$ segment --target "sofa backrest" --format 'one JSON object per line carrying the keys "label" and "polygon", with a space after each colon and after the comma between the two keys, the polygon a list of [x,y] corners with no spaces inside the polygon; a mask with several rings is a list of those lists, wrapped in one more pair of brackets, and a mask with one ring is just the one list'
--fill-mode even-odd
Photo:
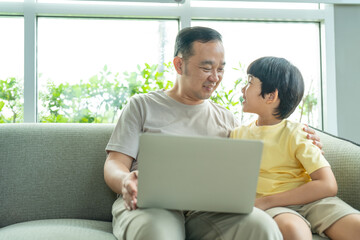
{"label": "sofa backrest", "polygon": [[337,181],[338,185],[338,196],[346,202],[360,211],[360,146],[356,144],[351,142],[331,135],[323,132],[317,131],[323,145],[323,149],[325,153],[325,157],[329,162],[331,166]]}
{"label": "sofa backrest", "polygon": [[19,222],[31,220],[58,218],[70,218],[87,219],[111,221],[111,207],[116,197],[114,193],[105,184],[103,173],[103,168],[106,157],[105,147],[110,137],[115,125],[110,124],[27,124],[0,124],[0,227]]}
{"label": "sofa backrest", "polygon": [[[32,220],[58,218],[75,218],[111,221],[111,207],[116,197],[114,193],[105,184],[103,176],[103,166],[106,158],[105,147],[115,126],[114,124],[0,124],[0,228],[14,223]],[[330,163],[337,179],[339,188],[339,197],[354,207],[360,210],[360,152],[360,146],[318,131],[318,133],[324,146],[325,156]]]}

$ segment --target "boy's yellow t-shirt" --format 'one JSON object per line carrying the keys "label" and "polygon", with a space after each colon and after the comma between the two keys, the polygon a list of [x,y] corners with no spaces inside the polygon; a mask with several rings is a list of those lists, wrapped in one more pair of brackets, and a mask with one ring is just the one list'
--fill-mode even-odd
{"label": "boy's yellow t-shirt", "polygon": [[251,139],[262,140],[264,143],[263,153],[258,182],[257,191],[257,197],[271,195],[293,189],[311,181],[309,174],[325,166],[330,166],[322,154],[319,148],[314,145],[311,141],[306,138],[307,133],[303,131],[303,124],[290,121],[286,119],[278,124],[269,126],[257,126],[256,121],[247,126],[241,126],[233,130],[230,135],[230,138],[241,139]]}

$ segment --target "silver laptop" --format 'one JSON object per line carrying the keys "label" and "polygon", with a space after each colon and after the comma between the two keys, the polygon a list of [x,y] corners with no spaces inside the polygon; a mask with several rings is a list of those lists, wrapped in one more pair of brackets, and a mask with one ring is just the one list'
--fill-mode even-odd
{"label": "silver laptop", "polygon": [[238,213],[248,213],[252,211],[256,194],[257,181],[262,153],[263,145],[262,141],[248,140],[239,140],[224,138],[179,136],[145,133],[140,136],[140,141],[138,159],[138,208],[160,208],[180,210],[189,210]]}

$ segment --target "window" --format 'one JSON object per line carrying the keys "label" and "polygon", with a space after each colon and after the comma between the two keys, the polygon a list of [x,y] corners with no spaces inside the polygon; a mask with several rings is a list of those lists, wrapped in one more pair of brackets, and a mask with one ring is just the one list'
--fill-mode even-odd
{"label": "window", "polygon": [[141,91],[141,85],[149,78],[146,74],[155,74],[164,70],[173,57],[173,47],[178,27],[178,20],[141,20],[70,18],[50,18],[40,17],[38,21],[38,46],[39,120],[41,122],[83,122],[106,123],[116,121],[119,111],[126,103],[132,92]]}
{"label": "window", "polygon": [[[17,60],[6,62],[0,72],[1,81],[13,76],[22,87],[25,69],[25,87],[18,93],[19,106],[15,122],[115,122],[121,109],[131,94],[145,92],[159,87],[170,86],[175,78],[170,62],[172,58],[174,40],[179,28],[198,25],[209,26],[218,30],[223,34],[227,65],[223,89],[217,89],[224,95],[233,86],[234,81],[242,77],[242,72],[251,61],[265,55],[273,55],[287,58],[300,68],[305,78],[309,103],[301,104],[303,108],[293,115],[294,119],[302,121],[336,134],[337,124],[336,110],[330,106],[336,103],[334,44],[333,37],[333,8],[331,4],[310,3],[306,1],[273,2],[269,0],[263,0],[267,3],[248,1],[213,1],[191,0],[183,1],[179,4],[154,0],[146,4],[139,1],[86,1],[48,0],[10,1],[0,0],[1,17],[0,31],[10,37],[0,39],[1,51],[13,49],[10,57]],[[4,103],[0,114],[9,120],[13,116]],[[241,106],[227,106],[241,117]],[[150,80],[152,84],[145,86],[140,82]],[[26,38],[35,42],[24,42],[24,31]],[[3,22],[11,20],[11,28]],[[21,69],[9,73],[10,69]]]}
{"label": "window", "polygon": [[24,36],[23,17],[0,17],[0,30],[1,34],[0,43],[0,67],[0,123],[14,123],[23,122],[23,75],[24,63]]}

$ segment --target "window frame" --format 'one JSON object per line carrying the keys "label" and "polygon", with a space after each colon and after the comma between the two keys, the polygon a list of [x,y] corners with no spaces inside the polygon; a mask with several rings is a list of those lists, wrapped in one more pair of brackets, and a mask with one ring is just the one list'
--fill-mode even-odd
{"label": "window frame", "polygon": [[133,5],[130,3],[126,5],[112,4],[85,4],[80,2],[62,3],[42,3],[35,0],[24,0],[24,2],[0,2],[1,15],[15,15],[24,17],[24,114],[24,122],[29,123],[33,123],[37,122],[37,58],[36,54],[37,38],[37,17],[41,16],[62,17],[82,17],[123,18],[152,18],[177,19],[179,22],[179,28],[190,27],[192,19],[236,20],[275,21],[303,22],[305,21],[318,22],[320,26],[321,72],[321,79],[322,93],[321,91],[322,104],[321,123],[322,129],[333,134],[337,135],[336,82],[335,61],[334,8],[333,4],[322,4],[322,8],[316,9],[260,9],[195,7],[191,6],[191,0],[187,0],[182,4],[176,4],[172,5],[164,4],[159,6],[151,5],[145,5],[139,8],[138,3]]}

